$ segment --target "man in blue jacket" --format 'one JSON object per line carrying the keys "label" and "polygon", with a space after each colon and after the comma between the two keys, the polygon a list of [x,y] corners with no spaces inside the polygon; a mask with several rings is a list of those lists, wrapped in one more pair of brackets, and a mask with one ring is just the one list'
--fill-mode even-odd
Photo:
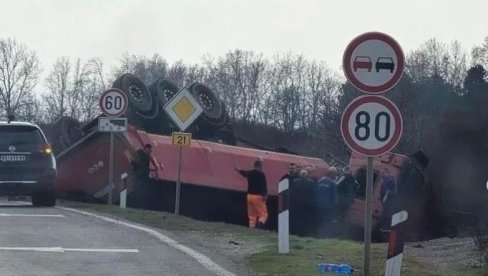
{"label": "man in blue jacket", "polygon": [[330,167],[326,175],[318,180],[316,187],[316,192],[315,192],[317,208],[318,216],[318,226],[317,237],[322,238],[327,237],[331,232],[331,224],[332,216],[334,209],[337,204],[338,199],[337,194],[337,186],[335,180],[337,176],[337,169],[334,167]]}

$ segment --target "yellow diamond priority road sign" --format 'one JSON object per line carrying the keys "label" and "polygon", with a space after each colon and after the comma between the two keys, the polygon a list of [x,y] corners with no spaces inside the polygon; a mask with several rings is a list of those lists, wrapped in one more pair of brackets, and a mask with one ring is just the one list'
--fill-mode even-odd
{"label": "yellow diamond priority road sign", "polygon": [[200,115],[204,111],[200,105],[191,94],[187,89],[182,89],[178,94],[171,99],[165,106],[164,109],[167,114],[179,128],[181,131],[185,131]]}

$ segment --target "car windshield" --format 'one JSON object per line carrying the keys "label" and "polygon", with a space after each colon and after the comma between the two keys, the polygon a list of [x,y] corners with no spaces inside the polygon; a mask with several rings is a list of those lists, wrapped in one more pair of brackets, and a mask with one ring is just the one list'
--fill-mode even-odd
{"label": "car windshield", "polygon": [[355,59],[355,61],[360,62],[371,62],[370,58],[368,57],[361,56],[357,56]]}
{"label": "car windshield", "polygon": [[388,63],[393,63],[393,59],[388,57],[379,57],[377,61],[379,62]]}
{"label": "car windshield", "polygon": [[37,128],[30,126],[0,126],[0,146],[5,147],[3,146],[28,145],[39,145],[44,143],[44,140],[40,132]]}

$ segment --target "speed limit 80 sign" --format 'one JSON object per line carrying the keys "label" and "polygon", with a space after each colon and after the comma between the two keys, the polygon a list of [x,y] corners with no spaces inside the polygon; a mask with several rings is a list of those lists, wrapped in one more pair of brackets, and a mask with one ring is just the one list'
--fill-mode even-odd
{"label": "speed limit 80 sign", "polygon": [[128,106],[128,100],[127,96],[124,92],[116,88],[112,88],[105,91],[101,96],[99,102],[99,106],[103,114],[104,114],[108,117],[118,117],[125,114]]}
{"label": "speed limit 80 sign", "polygon": [[346,108],[343,114],[341,122],[341,130],[343,138],[349,147],[354,151],[360,154],[371,157],[381,155],[390,151],[396,146],[400,139],[403,129],[402,117],[398,109],[393,102],[384,97],[378,96],[361,96],[352,101]]}

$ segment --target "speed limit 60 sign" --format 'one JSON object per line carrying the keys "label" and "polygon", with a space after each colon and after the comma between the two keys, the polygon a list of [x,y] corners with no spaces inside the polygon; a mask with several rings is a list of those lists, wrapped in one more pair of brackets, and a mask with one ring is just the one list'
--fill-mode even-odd
{"label": "speed limit 60 sign", "polygon": [[112,88],[105,91],[101,96],[99,102],[99,106],[103,114],[104,114],[108,117],[118,117],[125,114],[128,106],[128,100],[127,96],[124,92],[116,88]]}
{"label": "speed limit 60 sign", "polygon": [[368,95],[359,97],[352,101],[346,108],[342,116],[341,125],[342,136],[347,144],[353,151],[366,156],[378,156],[388,152],[394,148],[399,141],[402,133],[403,128],[402,117],[396,105],[385,97]]}

